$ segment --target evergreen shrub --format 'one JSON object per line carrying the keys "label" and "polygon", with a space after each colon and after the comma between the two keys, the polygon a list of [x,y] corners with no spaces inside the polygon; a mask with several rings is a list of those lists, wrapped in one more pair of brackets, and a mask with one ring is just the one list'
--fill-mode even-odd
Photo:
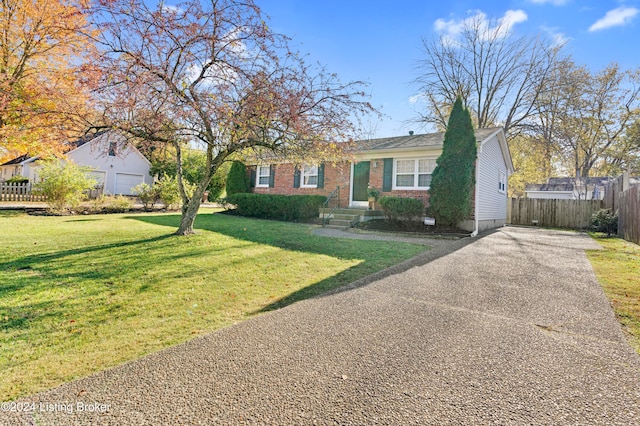
{"label": "evergreen shrub", "polygon": [[286,221],[304,220],[318,216],[320,208],[326,199],[326,197],[319,195],[293,195],[289,196],[283,195],[266,194],[244,193],[237,193],[232,195],[227,195],[226,202],[229,205],[234,205],[236,213],[243,216]]}

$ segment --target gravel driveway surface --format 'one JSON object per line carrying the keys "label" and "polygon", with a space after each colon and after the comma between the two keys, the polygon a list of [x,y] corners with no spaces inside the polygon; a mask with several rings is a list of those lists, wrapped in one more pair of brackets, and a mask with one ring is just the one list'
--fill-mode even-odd
{"label": "gravel driveway surface", "polygon": [[298,303],[124,365],[31,397],[35,413],[0,413],[0,424],[85,425],[350,424],[601,424],[640,425],[640,359],[627,343],[583,252],[598,245],[587,236],[567,232],[508,227],[468,243],[468,239],[451,242],[447,254],[435,259],[434,252],[426,253],[409,264],[319,297]]}

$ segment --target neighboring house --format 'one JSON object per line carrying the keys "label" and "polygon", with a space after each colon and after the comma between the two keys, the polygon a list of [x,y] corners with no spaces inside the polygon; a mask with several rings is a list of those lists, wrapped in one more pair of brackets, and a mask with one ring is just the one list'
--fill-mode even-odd
{"label": "neighboring house", "polygon": [[[151,164],[132,144],[128,142],[120,135],[112,131],[108,131],[85,137],[70,143],[65,156],[77,164],[94,169],[91,173],[98,183],[104,186],[104,193],[111,194],[133,195],[131,188],[141,183],[152,184],[154,180],[149,172]],[[38,181],[38,156],[22,156],[0,165],[0,180],[6,180],[18,175],[26,177],[32,182]]]}
{"label": "neighboring house", "polygon": [[27,177],[31,182],[33,179],[33,171],[31,167],[38,158],[26,154],[19,157],[15,158],[0,165],[0,181],[5,181],[15,176],[22,176]]}
{"label": "neighboring house", "polygon": [[[250,168],[253,191],[257,193],[291,194],[313,194],[328,195],[339,186],[341,206],[358,207],[367,207],[367,188],[371,186],[380,190],[382,195],[416,198],[428,205],[428,192],[432,173],[443,148],[444,132],[377,139],[355,142],[354,160],[334,163],[299,165],[285,163],[267,164],[263,163]],[[472,217],[458,225],[463,229],[476,232],[505,225],[507,215],[507,178],[514,170],[504,133],[501,128],[477,129],[475,133],[478,144],[478,155],[476,171],[476,183],[473,198],[474,205]]]}
{"label": "neighboring house", "polygon": [[562,177],[564,178],[549,178],[546,184],[525,184],[526,198],[548,199],[587,200],[600,200],[604,199],[607,184],[616,178],[606,177],[594,177],[578,179],[574,178]]}

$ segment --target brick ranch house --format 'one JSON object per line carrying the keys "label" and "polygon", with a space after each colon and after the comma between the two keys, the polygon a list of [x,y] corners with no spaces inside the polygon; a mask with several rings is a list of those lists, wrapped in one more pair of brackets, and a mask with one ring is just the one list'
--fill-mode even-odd
{"label": "brick ranch house", "polygon": [[[319,164],[263,163],[249,167],[252,191],[256,193],[292,195],[297,194],[315,194],[327,196],[339,187],[340,205],[344,207],[364,208],[368,206],[367,187],[375,187],[381,191],[381,196],[409,197],[419,199],[428,207],[431,174],[442,151],[444,136],[443,132],[357,141],[352,159],[340,162]],[[473,196],[474,206],[472,216],[458,225],[462,229],[475,233],[505,225],[507,215],[507,178],[515,171],[502,127],[475,130],[478,146],[478,156],[476,164],[476,183]]]}

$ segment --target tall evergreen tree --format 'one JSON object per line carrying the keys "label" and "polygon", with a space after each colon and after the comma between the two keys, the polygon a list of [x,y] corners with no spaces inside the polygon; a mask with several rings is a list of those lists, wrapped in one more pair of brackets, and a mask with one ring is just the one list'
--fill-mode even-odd
{"label": "tall evergreen tree", "polygon": [[246,166],[240,161],[235,160],[231,165],[229,172],[227,176],[226,185],[226,190],[227,196],[239,193],[246,193],[250,191],[250,180],[247,171]]}
{"label": "tall evergreen tree", "polygon": [[429,193],[430,211],[435,217],[438,224],[453,226],[470,216],[472,208],[472,192],[475,181],[475,162],[477,155],[477,143],[470,114],[467,108],[463,107],[462,101],[459,96],[455,102],[448,123],[444,138],[442,155],[438,158],[436,167],[433,173]]}

